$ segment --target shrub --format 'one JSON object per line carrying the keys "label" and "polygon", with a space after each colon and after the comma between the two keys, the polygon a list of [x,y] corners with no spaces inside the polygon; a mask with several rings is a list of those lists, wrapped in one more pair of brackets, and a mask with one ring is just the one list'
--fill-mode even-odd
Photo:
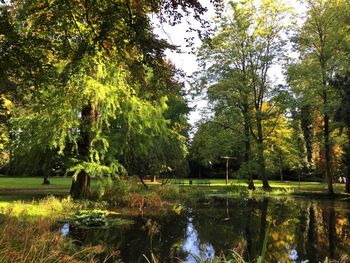
{"label": "shrub", "polygon": [[164,185],[160,187],[157,192],[162,199],[167,200],[177,200],[180,198],[180,194],[179,187],[174,185]]}

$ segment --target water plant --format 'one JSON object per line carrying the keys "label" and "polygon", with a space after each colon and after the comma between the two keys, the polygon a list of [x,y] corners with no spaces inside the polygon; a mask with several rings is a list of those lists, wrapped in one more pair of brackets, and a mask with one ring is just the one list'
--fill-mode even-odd
{"label": "water plant", "polygon": [[77,212],[74,216],[74,223],[79,226],[95,227],[102,226],[106,226],[107,224],[106,212],[105,211],[94,209],[96,210],[81,210]]}

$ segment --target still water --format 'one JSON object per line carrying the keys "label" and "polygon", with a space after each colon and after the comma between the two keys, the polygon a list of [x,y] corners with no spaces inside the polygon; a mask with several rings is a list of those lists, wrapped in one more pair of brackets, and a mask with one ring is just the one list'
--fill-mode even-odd
{"label": "still water", "polygon": [[160,213],[156,216],[139,216],[134,218],[134,224],[124,227],[105,229],[93,229],[69,233],[86,243],[103,243],[108,246],[110,250],[120,250],[123,262],[147,262],[143,255],[150,259],[152,252],[160,262],[196,262],[194,255],[204,260],[212,258],[223,253],[229,256],[233,249],[239,253],[248,261],[252,261],[260,255],[264,241],[267,237],[267,247],[266,258],[267,262],[301,262],[307,259],[311,262],[323,262],[326,257],[339,260],[341,256],[350,255],[350,200],[338,201],[306,199],[299,198],[293,199],[263,199],[259,200],[251,199],[210,198],[199,202],[185,204],[182,213]]}

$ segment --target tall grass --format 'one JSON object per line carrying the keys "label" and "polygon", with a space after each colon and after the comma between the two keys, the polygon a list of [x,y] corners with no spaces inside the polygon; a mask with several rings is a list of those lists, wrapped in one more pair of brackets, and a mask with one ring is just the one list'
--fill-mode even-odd
{"label": "tall grass", "polygon": [[73,202],[72,198],[67,198],[59,199],[53,196],[49,196],[39,201],[25,202],[21,201],[9,202],[0,202],[0,213],[5,214],[8,216],[19,217],[28,220],[32,218],[44,217],[57,218],[55,219],[65,217],[77,210],[83,204]]}
{"label": "tall grass", "polygon": [[113,258],[113,262],[119,262],[117,253],[107,253],[102,245],[90,246],[77,246],[72,239],[62,236],[59,227],[58,220],[65,218],[75,212],[83,206],[83,204],[78,204],[69,199],[58,199],[53,197],[49,197],[41,201],[29,203],[17,202],[2,207],[2,221],[0,225],[0,263],[28,263],[44,263],[67,262],[79,263],[88,262],[92,263],[97,262],[107,262],[108,259]]}

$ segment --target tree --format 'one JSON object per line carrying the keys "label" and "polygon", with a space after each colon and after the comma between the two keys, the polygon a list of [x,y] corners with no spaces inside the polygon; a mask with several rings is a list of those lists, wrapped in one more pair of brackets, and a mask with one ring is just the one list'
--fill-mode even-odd
{"label": "tree", "polygon": [[[145,80],[150,68],[155,72],[160,72],[164,69],[163,54],[165,49],[171,47],[168,43],[157,38],[152,32],[149,16],[150,12],[158,12],[161,21],[171,20],[176,23],[182,20],[177,8],[192,9],[197,17],[206,10],[196,1],[155,1],[142,3],[138,1],[131,2],[109,1],[24,1],[20,0],[4,6],[13,21],[13,30],[21,41],[14,42],[14,51],[8,57],[20,55],[16,50],[22,42],[26,44],[24,50],[30,54],[30,58],[37,67],[30,71],[25,65],[19,73],[14,67],[7,68],[15,77],[20,76],[23,72],[31,74],[17,80],[16,88],[23,87],[24,100],[28,102],[26,109],[26,116],[20,115],[16,123],[37,124],[38,131],[28,132],[18,128],[13,128],[18,140],[24,140],[26,132],[33,142],[41,143],[43,148],[56,150],[59,155],[69,151],[74,160],[75,165],[68,170],[74,173],[71,191],[73,198],[88,196],[90,188],[90,176],[101,176],[122,172],[122,161],[118,159],[119,155],[112,156],[107,152],[112,152],[109,139],[110,129],[117,131],[123,130],[119,123],[114,123],[120,116],[128,113],[121,110],[132,107],[154,112],[161,102],[161,96],[142,97]],[[121,150],[124,145],[113,145]],[[136,125],[147,125],[147,121]],[[130,142],[124,138],[123,143]]]}
{"label": "tree", "polygon": [[328,185],[328,193],[333,195],[332,172],[331,168],[332,154],[331,152],[332,144],[330,136],[332,129],[332,116],[336,107],[334,104],[337,100],[334,93],[331,88],[328,81],[336,68],[340,66],[342,58],[339,55],[338,48],[344,40],[346,35],[346,28],[344,24],[345,6],[345,2],[340,1],[306,0],[307,8],[307,18],[304,24],[300,30],[297,37],[298,49],[301,54],[301,64],[303,68],[307,70],[309,79],[304,78],[304,83],[307,82],[307,86],[313,90],[320,100],[321,113],[323,121],[323,143],[325,163],[325,175]]}
{"label": "tree", "polygon": [[303,164],[303,156],[300,152],[300,147],[298,138],[296,138],[293,128],[294,122],[284,116],[279,116],[273,121],[276,122],[276,127],[271,134],[266,140],[266,146],[267,166],[268,170],[272,172],[278,172],[280,176],[280,180],[283,181],[284,180],[283,175],[283,170],[298,171],[302,168]]}
{"label": "tree", "polygon": [[343,76],[337,76],[331,83],[332,86],[337,89],[337,90],[341,95],[342,100],[336,112],[335,119],[343,122],[347,130],[347,134],[348,140],[347,144],[344,148],[343,160],[345,165],[347,169],[346,173],[346,177],[345,192],[350,193],[350,103],[349,105],[350,99],[350,73],[347,73]]}
{"label": "tree", "polygon": [[204,121],[198,125],[198,129],[192,140],[190,150],[190,158],[192,162],[193,172],[198,172],[198,177],[201,177],[203,172],[201,168],[209,169],[213,166],[219,165],[223,163],[222,157],[225,156],[235,157],[235,162],[238,164],[242,163],[243,156],[242,155],[241,150],[244,144],[239,129],[224,128],[215,118],[213,119]]}
{"label": "tree", "polygon": [[[225,85],[227,105],[239,107],[241,113],[245,140],[245,161],[250,160],[250,137],[254,138],[257,145],[257,154],[259,166],[259,176],[263,183],[263,188],[270,188],[265,171],[264,143],[274,128],[264,134],[263,122],[270,119],[272,108],[263,108],[271,97],[272,88],[268,76],[272,63],[282,56],[284,43],[282,34],[287,28],[283,21],[289,11],[279,1],[263,1],[258,4],[254,1],[241,1],[239,2],[230,2],[229,14],[219,24],[219,33],[215,35],[204,43],[199,53],[202,62],[205,79],[209,86],[218,82],[221,86]],[[249,186],[253,188],[252,179]]]}

